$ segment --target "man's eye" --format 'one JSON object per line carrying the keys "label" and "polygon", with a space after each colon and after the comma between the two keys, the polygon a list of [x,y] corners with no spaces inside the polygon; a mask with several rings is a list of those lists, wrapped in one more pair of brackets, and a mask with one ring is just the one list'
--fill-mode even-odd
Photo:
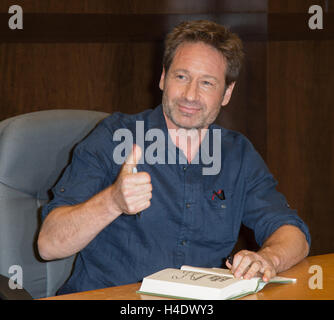
{"label": "man's eye", "polygon": [[183,80],[187,78],[183,75],[178,75],[175,77],[181,80]]}
{"label": "man's eye", "polygon": [[207,87],[213,86],[213,83],[212,83],[208,81],[204,81],[202,82],[204,86],[209,86]]}

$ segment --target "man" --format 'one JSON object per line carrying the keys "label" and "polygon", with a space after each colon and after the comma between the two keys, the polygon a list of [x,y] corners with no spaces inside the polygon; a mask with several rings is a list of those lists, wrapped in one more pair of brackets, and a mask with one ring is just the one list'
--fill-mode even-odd
{"label": "man", "polygon": [[[66,257],[79,252],[73,274],[58,293],[67,293],[137,282],[147,275],[167,267],[179,267],[184,264],[208,267],[221,266],[222,259],[228,256],[236,243],[241,222],[253,229],[261,249],[257,252],[241,251],[234,256],[233,265],[226,263],[236,277],[250,278],[260,272],[265,281],[296,264],[309,253],[310,237],[307,227],[294,211],[289,208],[284,197],[275,190],[276,183],[259,155],[248,140],[240,134],[212,124],[223,106],[228,104],[240,69],[243,55],[241,41],[224,27],[209,21],[192,21],[180,24],[167,36],[160,87],[163,92],[162,106],[136,115],[113,114],[101,123],[88,138],[75,149],[72,162],[53,191],[55,197],[43,210],[43,223],[38,241],[39,253],[46,260]],[[154,135],[158,137],[157,129],[166,139],[159,145],[165,148],[159,159],[168,161],[151,161],[147,155]],[[119,130],[136,138],[130,154],[123,158],[120,154]],[[207,160],[219,148],[217,163],[217,152],[212,167],[219,165],[219,170],[207,171],[211,165]],[[138,137],[140,123],[147,139],[142,143]],[[127,160],[122,164],[119,158]]]}

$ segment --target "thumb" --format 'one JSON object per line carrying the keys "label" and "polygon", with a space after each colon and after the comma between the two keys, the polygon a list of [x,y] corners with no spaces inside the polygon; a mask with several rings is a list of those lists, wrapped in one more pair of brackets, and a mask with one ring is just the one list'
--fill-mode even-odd
{"label": "thumb", "polygon": [[125,161],[123,168],[123,172],[124,171],[128,174],[132,173],[133,168],[137,165],[142,155],[142,151],[140,147],[138,145],[134,144],[131,152]]}

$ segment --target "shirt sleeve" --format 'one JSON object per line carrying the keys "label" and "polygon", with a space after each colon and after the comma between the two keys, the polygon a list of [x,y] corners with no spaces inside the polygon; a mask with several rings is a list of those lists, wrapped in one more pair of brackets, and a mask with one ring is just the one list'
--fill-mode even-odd
{"label": "shirt sleeve", "polygon": [[85,140],[78,144],[74,150],[71,163],[68,165],[60,179],[52,190],[53,199],[42,208],[42,219],[44,220],[48,213],[57,207],[68,205],[73,205],[84,202],[105,188],[109,183],[112,163],[108,153],[104,150],[111,150],[111,146],[107,139],[108,135],[107,129],[102,122]]}
{"label": "shirt sleeve", "polygon": [[259,246],[262,246],[266,239],[275,231],[280,227],[284,225],[293,225],[299,228],[304,233],[309,246],[311,243],[311,239],[308,227],[298,215],[296,210],[291,209],[284,195],[276,190],[277,182],[269,171],[266,165],[261,157],[250,144],[249,149],[245,158],[246,160],[246,194],[245,207],[243,219],[243,223],[254,231],[255,238]]}

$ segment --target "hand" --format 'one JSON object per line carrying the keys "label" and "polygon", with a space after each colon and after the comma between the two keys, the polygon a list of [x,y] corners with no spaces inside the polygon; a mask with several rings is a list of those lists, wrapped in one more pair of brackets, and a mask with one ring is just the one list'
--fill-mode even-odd
{"label": "hand", "polygon": [[150,200],[152,197],[152,187],[150,175],[146,172],[133,173],[133,169],[137,164],[142,154],[141,148],[134,144],[133,149],[123,165],[116,181],[113,185],[114,190],[113,195],[113,199],[120,213],[135,214],[142,211],[150,206]]}
{"label": "hand", "polygon": [[256,276],[262,276],[263,281],[267,282],[276,275],[275,267],[269,254],[264,251],[254,252],[246,250],[243,250],[234,255],[232,266],[227,260],[226,265],[232,272],[236,278],[250,279]]}

